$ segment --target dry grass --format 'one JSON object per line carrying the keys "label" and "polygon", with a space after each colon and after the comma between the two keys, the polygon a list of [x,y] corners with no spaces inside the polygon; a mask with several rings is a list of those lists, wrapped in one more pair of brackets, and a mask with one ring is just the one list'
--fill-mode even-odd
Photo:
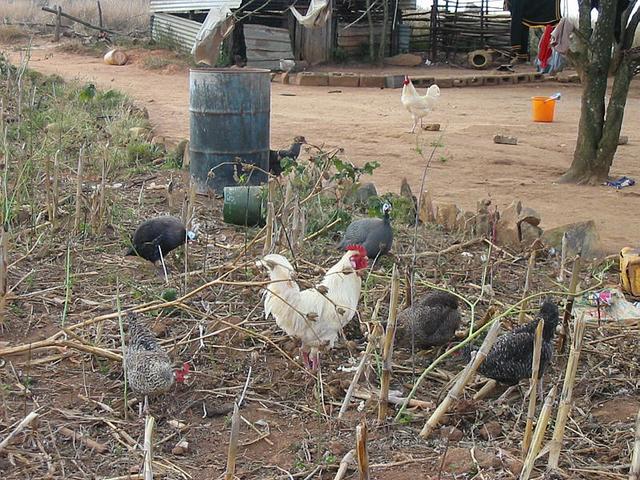
{"label": "dry grass", "polygon": [[[93,0],[57,0],[53,3],[40,0],[2,0],[2,17],[10,22],[52,23],[53,14],[41,11],[41,6],[46,4],[50,6],[57,5],[61,6],[63,11],[94,24],[98,25],[98,15],[97,2]],[[147,31],[149,23],[149,0],[132,0],[128,1],[114,0],[101,0],[101,4],[103,15],[104,26],[115,31],[127,33],[133,31]]]}
{"label": "dry grass", "polygon": [[20,28],[14,25],[0,25],[0,43],[7,43],[16,41],[27,37],[27,34]]}

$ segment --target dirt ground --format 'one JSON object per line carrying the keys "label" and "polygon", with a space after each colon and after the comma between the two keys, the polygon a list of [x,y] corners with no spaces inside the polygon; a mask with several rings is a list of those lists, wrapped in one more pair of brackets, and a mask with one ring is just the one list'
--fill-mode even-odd
{"label": "dirt ground", "polygon": [[[304,135],[310,143],[344,147],[346,158],[356,163],[377,160],[382,164],[373,176],[379,190],[397,190],[403,177],[407,177],[414,191],[419,191],[425,160],[415,152],[419,144],[428,157],[433,142],[442,145],[436,152],[427,177],[427,185],[436,201],[452,202],[464,209],[473,208],[478,200],[489,197],[499,205],[505,205],[517,198],[541,213],[543,229],[575,221],[595,219],[605,252],[612,253],[640,238],[640,224],[630,222],[626,213],[640,208],[640,185],[619,191],[607,187],[582,187],[557,184],[557,179],[570,165],[575,143],[581,91],[579,85],[548,83],[513,86],[443,89],[438,109],[427,121],[441,123],[443,131],[410,135],[411,119],[399,102],[400,89],[356,89],[328,87],[304,87],[272,83],[272,146],[284,146],[296,135]],[[132,63],[122,67],[107,66],[98,58],[58,52],[50,43],[43,41],[32,50],[31,67],[41,72],[93,82],[101,88],[117,88],[127,93],[146,107],[157,133],[173,141],[189,136],[188,89],[188,72],[183,68],[170,68],[160,72],[143,69],[142,54],[136,54]],[[636,133],[640,127],[640,84],[637,80],[632,83],[622,134],[629,136],[629,144],[619,148],[611,174],[615,177],[625,175],[640,180],[640,165],[635,161],[640,155],[640,144]],[[562,92],[562,99],[557,105],[555,122],[548,124],[533,123],[530,118],[530,96],[547,94]],[[491,140],[496,133],[516,135],[519,142],[517,146],[497,145]],[[429,68],[423,68],[424,74],[430,74]]]}

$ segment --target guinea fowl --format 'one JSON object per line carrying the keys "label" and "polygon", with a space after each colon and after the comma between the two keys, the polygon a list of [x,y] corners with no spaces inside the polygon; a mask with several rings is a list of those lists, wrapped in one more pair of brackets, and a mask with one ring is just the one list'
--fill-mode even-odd
{"label": "guinea fowl", "polygon": [[445,344],[451,340],[460,324],[461,318],[458,308],[458,300],[456,296],[448,292],[440,291],[435,291],[426,295],[409,307],[400,312],[398,318],[397,342],[399,346],[410,347],[413,339],[415,347],[422,349]]}
{"label": "guinea fowl", "polygon": [[386,202],[382,205],[383,218],[370,218],[360,219],[353,222],[348,226],[340,243],[339,248],[344,250],[350,245],[362,245],[365,249],[369,258],[373,259],[385,254],[390,250],[393,240],[393,231],[391,227],[389,214],[392,208],[390,204]]}
{"label": "guinea fowl", "polygon": [[[539,379],[541,379],[552,358],[553,352],[552,342],[559,319],[558,308],[552,300],[547,299],[543,303],[536,319],[526,324],[518,326],[508,333],[499,337],[478,369],[479,373],[498,382],[512,386],[517,385],[521,379],[530,378],[532,373],[532,367],[535,333],[540,318],[544,322],[539,370]],[[542,380],[538,384],[540,395],[542,391]],[[467,349],[467,357],[471,350]]]}
{"label": "guinea fowl", "polygon": [[131,241],[132,245],[128,250],[125,255],[139,256],[154,263],[158,262],[161,258],[160,251],[164,257],[173,250],[182,245],[188,240],[191,241],[195,240],[196,234],[191,231],[187,231],[183,223],[179,218],[171,216],[160,216],[143,222],[136,230]]}
{"label": "guinea fowl", "polygon": [[168,355],[162,348],[146,325],[140,323],[134,315],[129,315],[128,319],[129,335],[129,340],[124,360],[124,366],[127,377],[128,385],[135,394],[144,395],[144,411],[148,410],[148,397],[162,394],[169,390],[175,382],[182,383],[190,370],[189,364],[185,362],[181,369],[175,370]]}
{"label": "guinea fowl", "polygon": [[280,161],[288,157],[293,160],[297,160],[301,150],[301,146],[306,143],[305,137],[301,136],[294,137],[294,142],[289,149],[277,150],[270,150],[269,155],[269,170],[273,175],[277,176],[281,175],[283,169]]}

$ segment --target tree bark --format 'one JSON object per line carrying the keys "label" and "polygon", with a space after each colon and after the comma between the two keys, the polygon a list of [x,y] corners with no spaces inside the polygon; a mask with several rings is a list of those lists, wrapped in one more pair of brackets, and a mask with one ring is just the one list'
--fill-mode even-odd
{"label": "tree bark", "polygon": [[369,60],[373,63],[375,59],[375,44],[374,25],[372,16],[371,11],[371,0],[366,0],[365,6],[366,8],[366,12],[367,20],[369,28]]}
{"label": "tree bark", "polygon": [[389,0],[382,0],[383,6],[383,21],[381,29],[380,40],[378,52],[378,63],[381,67],[386,54],[387,36],[387,28],[389,21]]}
{"label": "tree bark", "polygon": [[[637,26],[632,21],[627,29],[623,28],[621,43],[616,45],[612,56],[612,48],[614,41],[615,14],[618,0],[600,0],[598,19],[593,29],[591,28],[589,0],[579,0],[579,12],[580,24],[576,33],[578,37],[578,51],[571,55],[581,78],[583,89],[578,136],[572,164],[568,171],[562,176],[561,181],[583,184],[597,184],[607,179],[617,148],[630,83],[633,72],[630,60],[626,54],[629,47],[626,39],[633,35]],[[605,96],[607,92],[607,81],[609,72],[615,75],[608,105],[605,110]],[[634,5],[637,0],[632,0],[630,7]],[[626,11],[623,19],[629,18]]]}

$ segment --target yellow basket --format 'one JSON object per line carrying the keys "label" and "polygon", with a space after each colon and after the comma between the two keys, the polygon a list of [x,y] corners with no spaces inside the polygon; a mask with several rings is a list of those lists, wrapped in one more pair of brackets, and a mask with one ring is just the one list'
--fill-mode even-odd
{"label": "yellow basket", "polygon": [[620,251],[620,277],[623,290],[633,296],[640,297],[640,249],[625,247]]}

